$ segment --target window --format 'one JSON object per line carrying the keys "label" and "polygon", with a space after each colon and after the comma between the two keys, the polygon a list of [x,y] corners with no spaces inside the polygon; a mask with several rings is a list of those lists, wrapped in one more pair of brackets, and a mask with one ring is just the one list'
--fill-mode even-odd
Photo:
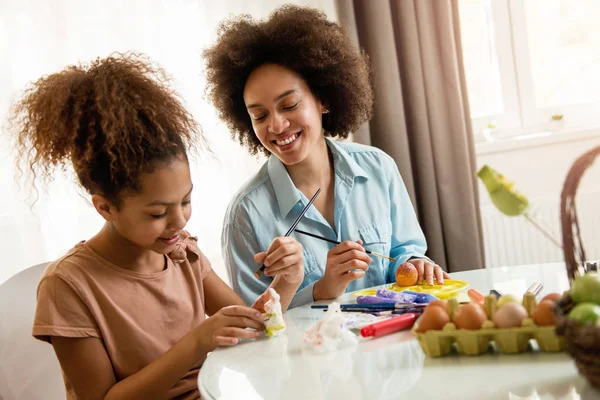
{"label": "window", "polygon": [[600,126],[600,23],[600,2],[596,0],[460,0],[460,13],[464,59],[473,126],[477,138],[525,135],[543,132],[575,131]]}
{"label": "window", "polygon": [[107,0],[103,1],[57,0],[0,1],[0,130],[0,187],[4,190],[0,197],[0,252],[3,256],[0,272],[0,284],[14,274],[34,264],[57,259],[80,240],[90,238],[101,228],[104,221],[87,201],[89,195],[74,185],[75,178],[68,166],[66,174],[57,169],[55,182],[41,189],[33,210],[29,208],[28,185],[13,186],[15,171],[14,153],[8,136],[3,133],[10,104],[19,97],[27,83],[44,75],[62,70],[65,66],[106,56],[115,51],[142,52],[161,65],[173,79],[170,85],[183,97],[185,107],[198,119],[212,150],[191,158],[192,179],[194,183],[193,216],[185,229],[198,236],[200,247],[222,279],[228,280],[221,254],[220,233],[227,205],[236,192],[260,167],[265,159],[253,157],[235,141],[230,139],[230,133],[204,95],[205,77],[201,54],[203,49],[215,42],[218,23],[226,17],[239,14],[249,14],[256,18],[265,18],[277,7],[289,3],[320,8],[333,20],[337,20],[334,0],[266,0],[256,1],[236,0],[208,1],[186,0]]}

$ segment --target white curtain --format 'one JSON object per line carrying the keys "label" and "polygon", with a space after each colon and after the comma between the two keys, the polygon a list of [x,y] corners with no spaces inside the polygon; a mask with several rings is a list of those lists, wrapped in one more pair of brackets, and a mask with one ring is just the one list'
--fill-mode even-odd
{"label": "white curtain", "polygon": [[[0,0],[0,125],[5,132],[8,109],[28,83],[44,75],[59,71],[68,65],[106,56],[112,52],[136,51],[144,53],[164,67],[173,78],[173,85],[183,98],[187,107],[200,123],[214,155],[202,155],[191,162],[194,183],[193,214],[187,229],[199,238],[200,245],[221,277],[227,280],[222,261],[220,247],[220,232],[225,209],[234,192],[257,170],[264,160],[251,157],[233,140],[204,96],[205,83],[201,51],[216,40],[216,27],[221,20],[232,14],[246,13],[259,18],[265,17],[275,8],[285,3],[311,6],[323,10],[331,20],[337,20],[334,0],[263,1],[231,0],[51,0]],[[29,266],[58,258],[78,241],[87,239],[98,231],[103,221],[90,205],[87,194],[76,186],[69,171],[57,172],[55,180],[40,196],[32,209],[26,201],[29,191],[15,185],[15,155],[5,134],[0,139],[0,255],[0,283]]]}

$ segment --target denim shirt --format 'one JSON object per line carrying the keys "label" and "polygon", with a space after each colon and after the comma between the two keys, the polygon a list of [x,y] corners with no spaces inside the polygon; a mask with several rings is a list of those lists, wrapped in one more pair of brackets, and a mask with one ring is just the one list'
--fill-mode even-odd
{"label": "denim shirt", "polygon": [[[357,290],[387,283],[395,282],[395,273],[397,266],[413,257],[425,258],[426,242],[404,184],[393,159],[377,148],[353,143],[340,143],[325,139],[332,154],[335,177],[334,230],[314,206],[310,207],[296,228],[340,242],[362,240],[364,248],[396,259],[396,263],[379,257],[371,256],[372,262],[364,276],[348,284],[346,292]],[[252,258],[257,252],[266,251],[275,238],[284,235],[309,200],[306,196],[295,187],[282,162],[272,155],[255,176],[242,187],[230,202],[225,217],[221,240],[222,251],[232,287],[247,304],[252,304],[270,285],[273,278],[262,274],[258,279],[254,275],[260,266]],[[328,251],[336,245],[293,232],[292,236],[303,245],[305,277],[290,306],[295,307],[313,301],[313,284],[324,276]]]}

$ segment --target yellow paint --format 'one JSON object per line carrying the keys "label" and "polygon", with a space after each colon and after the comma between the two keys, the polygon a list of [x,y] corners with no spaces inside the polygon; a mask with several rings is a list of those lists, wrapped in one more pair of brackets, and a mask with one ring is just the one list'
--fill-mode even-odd
{"label": "yellow paint", "polygon": [[[444,281],[444,285],[428,285],[427,283],[406,287],[401,287],[395,284],[391,284],[385,289],[397,292],[401,292],[405,290],[430,294],[442,299],[447,299],[455,296],[470,285],[466,281],[446,279]],[[367,289],[352,294],[356,297],[361,296],[376,296],[376,289]]]}

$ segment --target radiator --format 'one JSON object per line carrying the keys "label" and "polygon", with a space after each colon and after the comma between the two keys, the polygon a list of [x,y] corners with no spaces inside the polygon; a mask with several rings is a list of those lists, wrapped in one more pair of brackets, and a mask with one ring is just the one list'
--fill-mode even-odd
{"label": "radiator", "polygon": [[[493,267],[541,263],[560,262],[564,261],[563,252],[523,217],[509,217],[502,214],[491,204],[486,204],[481,207],[486,263],[486,267]],[[590,260],[600,260],[600,192],[577,194],[577,208],[586,258]],[[560,199],[530,199],[534,216],[543,224],[547,231],[562,244],[562,238],[560,219]]]}

